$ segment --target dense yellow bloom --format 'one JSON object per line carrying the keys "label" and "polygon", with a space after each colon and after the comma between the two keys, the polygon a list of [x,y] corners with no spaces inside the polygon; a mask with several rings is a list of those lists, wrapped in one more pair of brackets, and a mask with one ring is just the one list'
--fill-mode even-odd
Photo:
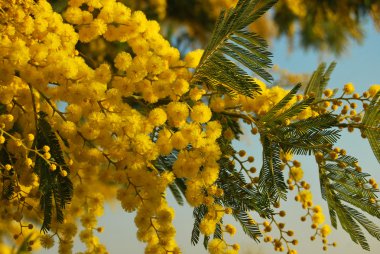
{"label": "dense yellow bloom", "polygon": [[[0,237],[6,236],[15,237],[21,224],[24,234],[44,222],[36,211],[39,206],[43,176],[37,172],[42,160],[51,176],[72,182],[74,189],[71,201],[64,209],[64,223],[58,223],[54,216],[50,226],[54,236],[35,233],[40,239],[42,247],[49,248],[59,239],[59,253],[71,253],[74,239],[77,235],[79,222],[83,227],[78,235],[86,248],[85,253],[108,253],[94,233],[103,231],[97,224],[98,218],[104,213],[104,203],[116,198],[126,212],[134,212],[138,239],[146,244],[145,253],[181,253],[175,241],[176,230],[173,225],[174,211],[167,203],[166,192],[178,179],[185,184],[185,200],[193,207],[207,207],[206,213],[199,226],[202,235],[214,234],[218,222],[224,233],[235,234],[235,226],[221,224],[223,216],[235,212],[236,207],[226,208],[219,204],[225,190],[219,183],[221,163],[232,162],[233,150],[228,148],[237,133],[229,121],[240,124],[237,118],[241,115],[248,122],[264,115],[289,92],[280,86],[267,87],[264,82],[254,79],[263,92],[252,96],[228,96],[191,81],[194,69],[198,66],[204,50],[194,50],[181,59],[180,51],[172,46],[160,33],[160,25],[155,21],[148,20],[143,12],[132,10],[117,0],[69,0],[63,14],[55,13],[47,0],[10,0],[0,2],[1,13],[0,65],[0,150],[5,148],[11,160],[1,164],[2,174],[15,181],[17,199],[13,195],[11,203],[3,199],[0,206]],[[39,125],[42,119],[51,127],[62,152],[57,151],[55,143],[46,142],[37,148],[34,141],[41,142]],[[239,246],[214,238],[208,245],[209,253],[237,253]],[[289,124],[318,114],[309,107],[293,118],[287,120]],[[166,0],[148,0],[161,16],[166,14]],[[303,179],[303,170],[295,164],[290,170],[290,178],[298,182]],[[232,8],[238,0],[209,0],[205,3]],[[301,203],[311,203],[313,194],[308,190],[302,190],[298,196]],[[316,205],[311,216],[314,223],[322,224],[325,218]],[[295,6],[292,11],[301,16],[303,6]],[[367,92],[372,96],[380,89],[375,85]],[[280,112],[284,111],[297,101],[295,97]],[[6,253],[11,251],[0,243],[0,252]],[[331,232],[325,226],[320,229],[324,236]],[[282,156],[284,162],[292,160],[289,153]],[[354,89],[346,84],[345,91],[348,95]],[[14,242],[19,246],[23,240],[21,236]],[[248,157],[246,162],[254,163],[252,157]],[[257,133],[262,126],[256,125]],[[1,229],[13,228],[9,232]],[[0,181],[1,189],[5,181]],[[37,225],[29,224],[29,220]]]}
{"label": "dense yellow bloom", "polygon": [[163,109],[159,108],[155,108],[157,109],[153,109],[149,114],[149,120],[153,125],[158,126],[159,126],[165,123],[167,119],[167,117],[166,113]]}
{"label": "dense yellow bloom", "polygon": [[344,85],[343,91],[347,94],[352,94],[355,90],[355,88],[353,84],[352,83],[348,83]]}
{"label": "dense yellow bloom", "polygon": [[216,222],[213,220],[203,219],[200,224],[199,227],[202,234],[207,235],[207,236],[213,234],[215,230],[216,226]]}
{"label": "dense yellow bloom", "polygon": [[233,225],[229,224],[228,223],[225,227],[226,231],[227,232],[231,235],[233,235],[231,236],[235,235],[236,231],[236,229]]}
{"label": "dense yellow bloom", "polygon": [[187,139],[186,140],[181,131],[174,133],[171,138],[171,143],[173,147],[174,148],[180,150],[185,148],[188,144],[189,143]]}
{"label": "dense yellow bloom", "polygon": [[370,87],[368,90],[370,97],[374,97],[376,94],[376,93],[380,91],[380,84],[375,84],[371,86]]}
{"label": "dense yellow bloom", "polygon": [[297,167],[291,167],[289,173],[289,178],[292,179],[297,182],[300,181],[303,177],[304,173],[302,169],[303,168]]}
{"label": "dense yellow bloom", "polygon": [[331,229],[329,225],[325,224],[321,229],[321,233],[323,237],[324,237],[328,236],[331,232]]}
{"label": "dense yellow bloom", "polygon": [[197,50],[190,52],[186,55],[184,60],[186,63],[187,67],[192,68],[196,68],[198,65],[202,56],[204,51],[200,49],[197,49]]}
{"label": "dense yellow bloom", "polygon": [[187,80],[183,79],[177,79],[173,84],[172,89],[175,94],[180,96],[183,95],[189,91],[189,84]]}
{"label": "dense yellow bloom", "polygon": [[310,190],[302,190],[299,194],[302,202],[304,202],[304,203],[312,201],[312,192],[311,194]]}
{"label": "dense yellow bloom", "polygon": [[211,254],[222,254],[226,252],[227,247],[226,243],[222,240],[217,238],[215,238],[209,242],[208,246],[208,250],[210,253]]}
{"label": "dense yellow bloom", "polygon": [[123,51],[124,52],[121,52],[115,57],[114,62],[116,68],[122,71],[126,71],[128,69],[132,62],[132,58],[130,54]]}
{"label": "dense yellow bloom", "polygon": [[204,123],[208,122],[211,118],[212,114],[210,109],[207,105],[203,104],[200,104],[196,105],[192,108],[191,117],[195,122]]}
{"label": "dense yellow bloom", "polygon": [[324,214],[320,212],[318,213],[316,213],[312,215],[312,219],[313,223],[320,224],[324,223],[325,219]]}
{"label": "dense yellow bloom", "polygon": [[169,123],[176,127],[180,127],[184,125],[186,121],[189,114],[189,109],[187,105],[183,103],[179,102],[173,102],[169,103],[166,110],[167,112]]}
{"label": "dense yellow bloom", "polygon": [[41,235],[40,238],[40,243],[43,248],[48,249],[52,248],[54,245],[54,240],[52,236],[47,234],[45,235]]}
{"label": "dense yellow bloom", "polygon": [[222,98],[218,97],[215,97],[211,100],[210,107],[214,112],[220,112],[224,110],[225,106],[225,102]]}

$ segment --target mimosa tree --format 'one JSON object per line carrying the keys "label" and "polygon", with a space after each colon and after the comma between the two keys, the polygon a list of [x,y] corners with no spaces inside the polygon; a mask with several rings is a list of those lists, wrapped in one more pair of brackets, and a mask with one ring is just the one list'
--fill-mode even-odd
{"label": "mimosa tree", "polygon": [[[335,146],[342,128],[359,129],[363,138],[367,138],[376,157],[380,162],[380,85],[374,85],[362,94],[358,94],[351,83],[344,85],[341,91],[328,89],[327,84],[335,65],[320,65],[302,91],[299,83],[289,91],[277,86],[271,86],[271,54],[264,39],[247,28],[274,5],[276,1],[262,0],[241,0],[220,14],[205,48],[192,51],[183,56],[160,33],[159,23],[115,0],[71,0],[59,8],[45,0],[5,0],[0,3],[0,187],[1,191],[0,222],[0,253],[14,253],[59,245],[59,253],[72,253],[73,239],[78,236],[87,248],[83,253],[107,253],[106,248],[93,233],[104,231],[97,223],[106,202],[117,199],[126,212],[136,212],[135,221],[138,240],[146,243],[145,253],[181,253],[175,239],[176,230],[172,223],[175,212],[165,197],[170,191],[180,205],[186,203],[194,209],[194,226],[191,236],[192,243],[197,244],[201,239],[210,253],[238,253],[239,243],[225,241],[224,235],[236,233],[235,225],[223,223],[223,217],[231,216],[236,219],[238,227],[255,241],[266,241],[276,250],[296,254],[297,240],[283,222],[286,212],[280,208],[290,191],[297,192],[296,199],[305,213],[303,220],[311,223],[315,236],[323,239],[325,250],[329,244],[330,225],[336,228],[339,223],[354,242],[369,250],[363,229],[380,241],[380,229],[366,215],[380,217],[379,202],[376,195],[378,183],[363,171],[357,159],[348,155],[344,149]],[[306,155],[314,158],[318,166],[322,196],[328,204],[328,213],[313,201],[308,179],[304,179],[302,165],[292,155]],[[255,158],[244,151],[236,151],[231,143],[239,138],[243,128],[250,128],[252,135],[259,135],[263,151],[261,168],[255,168]],[[271,232],[280,235],[274,239]]]}

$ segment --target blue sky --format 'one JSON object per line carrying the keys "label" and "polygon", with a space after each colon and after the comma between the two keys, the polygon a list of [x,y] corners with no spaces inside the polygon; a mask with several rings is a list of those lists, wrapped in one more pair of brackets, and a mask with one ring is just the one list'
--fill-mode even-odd
{"label": "blue sky", "polygon": [[[294,49],[293,53],[288,53],[288,46],[284,38],[275,41],[272,46],[273,58],[274,63],[292,72],[309,73],[316,69],[321,59],[328,63],[335,60],[338,64],[330,80],[330,87],[341,87],[348,82],[352,82],[356,87],[358,92],[362,92],[371,85],[380,82],[380,34],[375,31],[372,25],[368,23],[366,27],[366,38],[362,45],[352,44],[343,56],[339,58],[332,56],[319,56],[316,52],[299,50]],[[136,231],[133,221],[133,215],[125,213],[117,202],[112,205],[106,207],[104,216],[100,218],[99,225],[105,227],[105,231],[99,235],[101,241],[108,247],[110,254],[129,253],[143,253],[144,245],[136,241],[135,235]],[[301,223],[299,219],[303,212],[299,204],[292,200],[294,196],[290,195],[288,203],[285,207],[290,211],[286,221],[290,228],[295,230],[295,237],[299,239],[300,243],[297,249],[301,253],[315,254],[322,253],[322,245],[320,240],[313,242],[308,240],[312,232],[310,228],[310,222]],[[360,133],[355,132],[351,134],[345,133],[338,145],[345,148],[350,154],[358,158],[364,170],[373,176],[380,183],[380,166],[373,154],[367,141],[360,138]],[[190,241],[193,220],[191,207],[178,207],[174,201],[170,203],[177,209],[175,223],[177,230],[177,240],[182,248],[184,254],[206,253],[202,245],[191,246]],[[327,253],[334,254],[343,253],[347,254],[378,253],[380,246],[380,242],[368,237],[372,249],[371,253],[364,251],[357,245],[351,242],[347,234],[341,229],[332,233],[329,239],[339,242],[337,248],[330,248]],[[314,203],[323,204],[324,211],[328,211],[319,194],[317,170],[312,158],[300,157],[305,173],[305,179],[311,184],[314,195]],[[274,253],[273,248],[267,244],[257,244],[239,233],[229,242],[233,243],[237,242],[241,244],[243,254],[263,253]],[[238,149],[243,148],[256,157],[256,161],[260,161],[260,143],[247,135],[243,137],[242,141],[237,145]],[[77,241],[75,251],[83,250],[83,246]],[[42,251],[39,253],[55,253],[56,249],[48,251]],[[169,200],[173,201],[169,193]],[[234,222],[227,218],[226,221]],[[376,224],[380,225],[378,219]],[[328,221],[328,214],[325,213]],[[260,167],[259,163],[255,165]]]}

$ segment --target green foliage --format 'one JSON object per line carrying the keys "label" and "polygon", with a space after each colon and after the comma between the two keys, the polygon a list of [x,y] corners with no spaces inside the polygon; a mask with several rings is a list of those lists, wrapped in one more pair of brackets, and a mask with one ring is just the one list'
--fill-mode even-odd
{"label": "green foliage", "polygon": [[298,114],[312,103],[314,99],[310,98],[294,104],[287,110],[283,110],[297,93],[301,86],[299,83],[277,104],[262,117],[259,120],[257,124],[263,130],[261,133],[261,139],[263,147],[263,165],[260,174],[259,182],[260,190],[265,193],[275,202],[280,198],[285,200],[287,189],[281,169],[280,150],[286,152],[290,151],[296,154],[311,154],[328,146],[336,142],[339,137],[339,130],[330,130],[337,121],[335,117],[329,114],[294,122],[289,125],[282,124],[286,119],[290,119],[294,116]]}
{"label": "green foliage", "polygon": [[[4,170],[2,169],[0,170],[1,174],[2,188],[1,195],[1,199],[5,199],[10,200],[14,194],[15,182],[15,180],[13,176],[14,174],[14,169],[11,169],[8,173]],[[3,165],[7,164],[11,164],[12,160],[11,156],[10,155],[5,148],[5,147],[2,146],[0,150],[0,161]]]}
{"label": "green foliage", "polygon": [[193,216],[195,220],[193,226],[193,228],[191,238],[191,242],[194,246],[195,245],[199,242],[200,230],[199,226],[202,219],[203,219],[207,212],[207,207],[204,205],[200,205],[202,206],[196,207],[193,211]]}
{"label": "green foliage", "polygon": [[369,175],[355,170],[356,158],[349,156],[340,155],[336,160],[329,159],[329,154],[326,152],[323,158],[319,163],[319,172],[321,185],[322,197],[326,200],[328,204],[331,222],[333,227],[337,228],[337,218],[345,231],[349,234],[351,238],[355,243],[359,243],[364,250],[371,250],[359,224],[373,236],[379,239],[380,229],[373,223],[357,210],[352,207],[355,207],[375,217],[380,218],[380,211],[376,203],[371,202],[371,199],[376,200],[375,189],[369,187],[367,178]]}
{"label": "green foliage", "polygon": [[301,85],[299,84],[297,84],[283,99],[269,110],[265,115],[260,118],[260,122],[266,124],[269,122],[277,121],[277,114],[279,114],[280,110],[282,110],[291,100],[296,94],[299,89],[300,89]]}
{"label": "green foliage", "polygon": [[[64,219],[63,209],[71,200],[73,193],[73,186],[71,181],[68,176],[63,176],[60,174],[60,170],[51,171],[49,163],[39,155],[35,154],[36,160],[34,168],[34,171],[39,178],[40,185],[39,186],[39,190],[41,194],[40,202],[40,206],[44,213],[44,219],[42,225],[41,230],[45,232],[49,231],[53,215],[55,211],[55,217],[57,222],[62,223]],[[48,122],[44,119],[45,113],[41,112],[38,120],[38,124],[36,142],[36,148],[41,151],[44,146],[50,146],[51,159],[50,160],[55,162],[55,163],[69,174],[70,171],[64,159],[60,144],[54,131]]]}
{"label": "green foliage", "polygon": [[228,90],[230,94],[242,94],[253,98],[254,92],[260,92],[260,87],[248,73],[240,66],[244,66],[265,80],[271,81],[272,77],[265,69],[271,66],[270,54],[267,50],[267,43],[256,34],[247,31],[246,27],[266,12],[277,1],[269,0],[257,0],[253,1],[245,0],[240,0],[236,7],[223,11],[220,15],[217,21],[210,41],[206,47],[204,53],[192,79],[192,83],[205,83],[211,88],[216,89],[221,86]]}
{"label": "green foliage", "polygon": [[332,128],[337,121],[333,115],[329,114],[325,114],[317,117],[303,120],[293,123],[288,126],[284,126],[277,129],[275,139],[279,140],[280,146],[284,152],[291,152],[298,155],[310,155],[325,148],[334,143],[340,138],[340,130],[334,129]]}
{"label": "green foliage", "polygon": [[285,183],[283,174],[281,168],[280,151],[280,147],[278,143],[272,141],[266,137],[262,137],[263,153],[263,164],[260,172],[259,181],[259,188],[261,192],[265,193],[272,202],[273,203],[277,202],[280,198],[286,200],[287,187]]}
{"label": "green foliage", "polygon": [[326,70],[326,65],[325,63],[321,63],[318,67],[316,71],[314,71],[307,86],[306,86],[304,94],[306,95],[309,94],[314,94],[315,99],[320,99],[322,96],[323,92],[325,89],[330,78],[331,74],[335,68],[336,64],[335,62],[332,62]]}
{"label": "green foliage", "polygon": [[[336,229],[338,221],[354,242],[359,243],[364,249],[369,250],[369,246],[361,228],[363,228],[380,241],[380,229],[358,210],[380,219],[380,212],[376,203],[370,201],[377,198],[374,189],[369,186],[367,179],[369,175],[355,170],[356,159],[350,156],[341,155],[335,160],[330,159],[329,152],[340,136],[340,132],[336,115],[328,113],[302,120],[291,120],[309,106],[313,106],[320,101],[336,63],[332,62],[327,68],[325,63],[320,64],[305,87],[304,94],[310,96],[304,100],[289,105],[301,88],[301,84],[297,84],[286,96],[263,116],[257,118],[255,124],[259,127],[263,149],[263,162],[257,185],[247,180],[242,171],[235,168],[227,157],[219,160],[220,174],[216,185],[224,191],[224,196],[215,199],[216,202],[232,209],[232,215],[239,223],[246,234],[256,241],[261,235],[259,228],[251,219],[249,213],[254,212],[265,218],[273,215],[272,205],[287,197],[287,188],[282,170],[281,152],[289,152],[299,155],[311,155],[321,151],[324,155],[323,160],[318,162],[322,196],[327,201],[332,224]],[[239,94],[251,97],[260,92],[260,87],[247,71],[251,72],[268,82],[272,81],[272,76],[267,70],[271,65],[271,54],[268,50],[268,45],[260,36],[247,30],[247,26],[256,20],[278,1],[272,0],[240,0],[235,8],[223,11],[217,20],[210,40],[192,79],[192,84],[205,84],[223,94]],[[70,200],[72,193],[72,186],[68,179],[61,176],[56,172],[50,172],[47,162],[37,156],[35,170],[40,179],[41,207],[44,211],[43,231],[49,230],[54,210],[58,221],[63,221],[63,208]],[[373,99],[360,125],[363,132],[367,137],[376,157],[380,161],[380,92]],[[52,159],[67,170],[57,137],[48,123],[42,116],[38,121],[37,146],[39,150],[46,144],[52,148]],[[214,113],[213,118],[223,123],[223,130],[231,129],[237,139],[243,133],[237,115],[225,113]],[[201,205],[193,210],[194,223],[190,242],[195,245],[200,241],[200,223],[207,213],[207,206]],[[178,204],[183,205],[186,188],[186,179],[177,179],[169,188]],[[172,167],[177,158],[177,151],[167,156],[160,156],[153,165],[161,172],[172,171]],[[222,137],[217,140],[223,154],[233,156],[236,152],[229,141]],[[213,238],[222,238],[222,227],[218,223]],[[206,248],[211,236],[205,236],[202,243]],[[125,101],[139,109],[137,101]]]}
{"label": "green foliage", "polygon": [[380,164],[380,92],[378,92],[374,97],[371,102],[371,103],[366,111],[362,121],[363,132],[367,137],[373,152],[377,159]]}
{"label": "green foliage", "polygon": [[[178,178],[176,178],[174,183],[170,184],[169,187],[170,190],[177,203],[182,206],[184,203],[184,199],[183,197],[185,194],[186,187],[184,179]],[[157,161],[156,160],[155,166],[161,173],[165,171],[172,171],[172,167],[177,158],[177,153],[173,151],[170,155],[166,156],[160,156]]]}
{"label": "green foliage", "polygon": [[235,213],[233,213],[233,217],[239,222],[245,234],[251,238],[258,242],[258,237],[262,236],[262,235],[258,226],[255,222],[252,222],[252,220],[249,216],[247,212],[243,211],[238,211]]}

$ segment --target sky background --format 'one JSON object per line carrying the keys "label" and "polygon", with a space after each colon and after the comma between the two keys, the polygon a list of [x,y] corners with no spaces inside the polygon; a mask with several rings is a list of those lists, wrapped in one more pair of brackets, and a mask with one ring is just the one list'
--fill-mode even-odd
{"label": "sky background", "polygon": [[[312,73],[317,67],[321,60],[326,62],[337,61],[337,66],[331,77],[329,87],[333,88],[337,87],[342,88],[345,83],[352,82],[360,93],[364,91],[372,84],[380,84],[380,34],[375,31],[373,26],[369,21],[366,26],[366,37],[361,46],[353,43],[343,56],[339,57],[328,55],[321,56],[315,52],[311,51],[306,52],[296,47],[289,54],[287,40],[284,37],[273,42],[271,50],[274,56],[273,63],[291,72],[300,73]],[[101,242],[105,244],[110,254],[135,253],[144,253],[144,244],[139,243],[136,239],[136,229],[133,222],[133,214],[128,214],[122,210],[117,201],[106,207],[104,215],[99,221],[99,226],[105,226],[103,234],[98,234]],[[295,230],[295,236],[300,242],[297,247],[298,253],[316,254],[322,252],[322,244],[320,238],[312,243],[309,239],[313,232],[310,228],[311,221],[301,222],[299,218],[305,213],[301,208],[300,204],[294,201],[294,195],[290,194],[287,204],[283,206],[289,213],[285,219],[286,228]],[[357,131],[348,135],[345,131],[337,146],[345,148],[350,155],[357,157],[362,168],[380,182],[380,166],[372,152],[367,140],[363,140]],[[201,243],[197,246],[191,246],[190,239],[193,221],[192,210],[189,206],[178,207],[170,194],[168,194],[169,201],[176,211],[176,217],[174,223],[177,229],[177,240],[184,254],[207,253]],[[370,236],[367,237],[371,247],[371,252],[365,251],[351,241],[348,235],[338,226],[338,231],[334,230],[328,238],[331,242],[335,240],[338,244],[337,248],[330,247],[327,253],[334,254],[343,254],[379,253],[380,243]],[[320,196],[319,183],[316,165],[313,158],[297,157],[301,162],[305,173],[304,177],[311,185],[311,189],[314,195],[314,204],[321,204],[325,213],[327,222],[329,221],[327,206]],[[266,254],[275,253],[272,245],[263,243],[257,244],[252,240],[244,236],[237,224],[238,232],[233,238],[229,238],[229,243],[240,243],[242,254]],[[239,144],[235,144],[236,149],[245,149],[249,155],[254,155],[256,159],[254,166],[260,169],[261,151],[259,140],[249,135],[244,135]],[[75,251],[84,251],[84,246],[77,240],[75,246]],[[56,253],[58,249],[54,248],[47,251],[42,250],[38,253]],[[225,218],[225,222],[235,222],[230,218]],[[379,219],[374,219],[376,224],[380,225]]]}

